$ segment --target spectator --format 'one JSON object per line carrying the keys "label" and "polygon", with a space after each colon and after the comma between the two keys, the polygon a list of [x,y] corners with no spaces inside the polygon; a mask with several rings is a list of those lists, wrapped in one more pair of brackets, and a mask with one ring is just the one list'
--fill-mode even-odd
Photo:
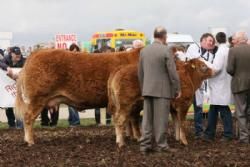
{"label": "spectator", "polygon": [[[95,119],[96,125],[100,125],[100,108],[95,108]],[[99,51],[97,44],[96,46],[95,44],[93,53],[101,53],[100,49]]]}
{"label": "spectator", "polygon": [[[49,110],[46,108],[43,109],[41,113],[41,126],[44,127],[48,127],[48,126],[52,127],[56,127],[58,122],[59,114],[59,107],[57,107],[53,110]],[[48,116],[48,111],[50,114],[50,119]]]}
{"label": "spectator", "polygon": [[126,47],[123,45],[121,45],[118,49],[117,51],[119,52],[126,51]]}
{"label": "spectator", "polygon": [[[191,44],[188,48],[186,52],[186,58],[189,59],[198,58],[200,57],[209,62],[212,63],[214,58],[214,54],[212,52],[213,48],[214,50],[215,40],[211,33],[205,33],[201,36],[200,40],[200,44]],[[200,88],[195,92],[194,100],[193,104],[194,108],[194,118],[195,134],[195,138],[197,139],[201,139],[203,132],[203,108],[204,95],[206,91],[206,87],[207,83],[205,81]]]}
{"label": "spectator", "polygon": [[100,50],[98,49],[98,45],[94,45],[93,49],[92,47],[92,52],[95,53],[100,53]]}
{"label": "spectator", "polygon": [[6,51],[5,49],[4,56],[6,57],[7,56],[11,56],[11,47],[8,47]]}
{"label": "spectator", "polygon": [[26,46],[21,46],[21,52],[24,58],[25,57],[26,58],[27,57],[27,53],[25,47]]}
{"label": "spectator", "polygon": [[[101,123],[100,118],[101,120],[100,112],[100,108],[95,108],[95,117],[96,125],[100,125],[100,121]],[[105,46],[101,48],[100,51],[106,53],[114,52],[115,50],[112,48],[108,46]],[[111,116],[107,111],[106,113],[106,124],[109,125],[111,124]]]}
{"label": "spectator", "polygon": [[231,87],[230,81],[231,83],[231,76],[226,72],[226,68],[228,57],[229,48],[227,47],[226,42],[226,35],[224,32],[220,32],[216,34],[216,39],[219,45],[219,46],[212,64],[209,63],[209,66],[213,69],[214,73],[214,76],[210,79],[208,80],[209,84],[210,100],[210,106],[208,114],[208,122],[204,137],[207,140],[214,140],[215,136],[217,120],[219,111],[223,123],[224,129],[223,141],[228,141],[232,140],[233,135],[232,128],[232,115],[230,110],[229,105],[232,104],[232,95],[230,85]]}
{"label": "spectator", "polygon": [[233,35],[232,41],[234,46],[234,47],[229,49],[228,63],[227,68],[227,72],[232,76],[231,87],[232,92],[234,97],[236,110],[236,117],[239,124],[239,142],[248,144],[249,142],[249,130],[250,116],[249,118],[250,110],[250,79],[249,74],[250,68],[249,64],[250,60],[250,47],[247,43],[248,38],[246,33],[244,32],[238,32]]}
{"label": "spectator", "polygon": [[100,53],[102,52],[98,49],[97,49],[92,52],[94,53]]}
{"label": "spectator", "polygon": [[[70,106],[69,107],[69,115],[68,119],[70,127],[72,127],[79,126],[80,124],[80,120],[78,111],[74,108]],[[75,52],[80,52],[80,47],[79,49],[78,45],[74,44],[71,44],[69,48],[70,51]]]}
{"label": "spectator", "polygon": [[74,43],[70,45],[69,50],[69,51],[76,52],[80,52],[80,49],[78,45]]}
{"label": "spectator", "polygon": [[100,125],[101,121],[100,114],[100,108],[95,108],[95,117],[96,125]]}
{"label": "spectator", "polygon": [[[20,68],[24,65],[25,61],[25,60],[22,55],[21,52],[20,48],[15,46],[15,47],[10,48],[10,54],[4,57],[5,58],[0,61],[0,68],[1,68],[6,71],[7,71],[7,75],[11,77],[12,79],[16,80],[18,77],[18,75],[14,73],[13,72],[12,68],[14,67],[16,68]],[[7,108],[6,110],[6,114],[8,122],[9,128],[19,128],[17,129],[23,128],[23,125],[21,120],[16,120],[13,110],[13,108]]]}
{"label": "spectator", "polygon": [[154,37],[155,41],[151,44],[141,50],[138,69],[138,74],[142,95],[144,98],[144,109],[142,125],[142,136],[140,140],[140,150],[144,155],[149,153],[152,149],[153,145],[152,140],[153,137],[156,145],[155,152],[162,152],[171,151],[167,143],[167,138],[166,133],[168,121],[168,117],[170,109],[170,99],[176,97],[180,97],[180,83],[172,53],[166,45],[167,32],[165,28],[161,27],[157,27],[154,32]]}
{"label": "spectator", "polygon": [[104,53],[115,52],[115,49],[111,47],[106,45],[107,46],[103,46],[100,50],[100,52]]}
{"label": "spectator", "polygon": [[27,50],[26,55],[27,57],[31,54],[33,49],[32,48],[30,45]]}
{"label": "spectator", "polygon": [[140,48],[144,47],[144,45],[143,41],[142,41],[138,39],[136,40],[134,40],[133,43],[133,48]]}
{"label": "spectator", "polygon": [[0,60],[3,60],[4,58],[4,50],[0,49]]}
{"label": "spectator", "polygon": [[232,37],[231,35],[228,39],[229,44],[229,48],[232,48],[233,46]]}

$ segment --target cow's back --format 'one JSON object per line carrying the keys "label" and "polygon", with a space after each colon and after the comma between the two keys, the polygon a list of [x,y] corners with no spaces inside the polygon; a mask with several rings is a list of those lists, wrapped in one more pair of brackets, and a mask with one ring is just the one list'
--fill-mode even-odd
{"label": "cow's back", "polygon": [[121,53],[99,54],[77,53],[61,50],[43,50],[35,53],[29,57],[22,71],[23,81],[22,80],[25,90],[26,95],[30,100],[38,98],[45,98],[49,99],[54,98],[61,98],[60,100],[64,103],[71,104],[74,106],[80,106],[84,108],[103,107],[107,105],[107,81],[110,74],[117,66],[124,64],[137,63],[139,51],[125,52]]}

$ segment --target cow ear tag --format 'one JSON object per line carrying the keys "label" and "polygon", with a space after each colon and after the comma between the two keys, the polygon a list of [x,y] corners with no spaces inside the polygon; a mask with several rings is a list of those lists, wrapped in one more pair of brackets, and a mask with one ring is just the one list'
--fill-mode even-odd
{"label": "cow ear tag", "polygon": [[195,69],[195,65],[193,64],[190,66]]}

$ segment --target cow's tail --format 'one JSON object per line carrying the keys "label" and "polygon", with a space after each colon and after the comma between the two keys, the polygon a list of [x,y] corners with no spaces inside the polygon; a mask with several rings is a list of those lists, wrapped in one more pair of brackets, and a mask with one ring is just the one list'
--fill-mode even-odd
{"label": "cow's tail", "polygon": [[111,86],[113,78],[113,74],[111,74],[108,80],[108,87],[107,85],[108,89],[108,111],[113,114],[115,111],[114,112],[115,108],[114,101],[113,97],[114,93]]}
{"label": "cow's tail", "polygon": [[17,81],[17,91],[15,103],[15,114],[17,118],[18,119],[24,120],[23,119],[25,111],[27,111],[28,106],[28,102],[25,94],[23,82],[23,79],[20,75]]}
{"label": "cow's tail", "polygon": [[117,72],[122,68],[118,68],[116,69],[111,73],[109,78],[108,81],[108,99],[109,97],[108,104],[108,111],[112,113],[112,114],[116,112],[116,111],[119,107],[118,99],[116,98],[118,98],[116,92],[115,81],[116,77],[115,79]]}

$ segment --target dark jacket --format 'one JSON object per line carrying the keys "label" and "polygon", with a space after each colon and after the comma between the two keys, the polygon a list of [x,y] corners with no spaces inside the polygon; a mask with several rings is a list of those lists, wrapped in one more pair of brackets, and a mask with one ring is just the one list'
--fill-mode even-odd
{"label": "dark jacket", "polygon": [[25,57],[24,59],[22,55],[20,61],[16,64],[14,65],[11,58],[11,55],[8,55],[3,58],[5,59],[0,60],[0,68],[6,71],[7,69],[7,67],[18,67],[16,68],[20,67],[24,67],[23,66],[25,62]]}

